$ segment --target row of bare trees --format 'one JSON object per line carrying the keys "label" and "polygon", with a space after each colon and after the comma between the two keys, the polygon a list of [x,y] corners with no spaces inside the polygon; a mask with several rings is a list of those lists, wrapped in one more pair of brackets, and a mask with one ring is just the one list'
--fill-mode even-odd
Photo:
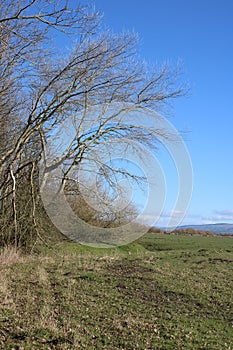
{"label": "row of bare trees", "polygon": [[[102,15],[91,6],[79,4],[75,7],[66,0],[2,0],[0,6],[0,236],[0,245],[31,246],[38,240],[49,227],[40,197],[39,164],[43,160],[45,174],[63,164],[62,190],[79,194],[74,202],[74,195],[71,200],[73,207],[85,208],[79,193],[79,180],[77,174],[79,167],[86,162],[100,164],[104,152],[113,146],[122,147],[122,153],[132,146],[126,145],[122,140],[138,141],[151,148],[155,147],[159,130],[147,126],[141,127],[134,123],[126,123],[124,117],[131,105],[140,110],[146,107],[158,110],[169,101],[183,94],[183,87],[177,83],[178,72],[165,65],[159,69],[149,69],[137,57],[135,36],[127,33],[116,35],[101,28]],[[75,132],[68,139],[67,147],[61,147],[60,152],[54,151],[53,161],[48,162],[47,146],[58,130],[72,120]],[[137,175],[110,164],[101,164],[101,170],[98,174],[104,182],[113,187],[118,175],[138,180]],[[91,211],[91,220],[96,221],[99,213]],[[110,105],[119,106],[113,109],[105,107]],[[85,220],[86,210],[81,215]],[[108,221],[115,220],[114,214]],[[94,151],[97,156],[93,157]]]}

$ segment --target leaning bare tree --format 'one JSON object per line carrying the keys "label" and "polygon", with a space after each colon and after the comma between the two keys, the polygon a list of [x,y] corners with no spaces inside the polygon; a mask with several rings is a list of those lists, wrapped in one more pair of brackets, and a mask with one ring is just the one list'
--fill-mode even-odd
{"label": "leaning bare tree", "polygon": [[[101,14],[92,7],[80,4],[75,8],[66,0],[57,1],[35,0],[2,0],[0,7],[0,178],[0,224],[1,244],[27,245],[33,243],[40,235],[42,223],[37,209],[42,207],[39,192],[39,184],[38,165],[42,157],[45,164],[45,173],[65,163],[62,174],[61,190],[66,189],[72,184],[80,186],[81,179],[74,171],[86,164],[98,163],[100,170],[98,174],[112,189],[118,177],[131,177],[140,182],[136,175],[111,164],[101,163],[104,156],[101,152],[106,152],[114,146],[123,147],[126,153],[128,147],[134,147],[133,141],[138,141],[152,148],[156,145],[158,135],[164,137],[168,136],[163,131],[146,125],[142,127],[132,122],[126,122],[125,115],[133,109],[142,109],[148,107],[158,110],[164,105],[183,94],[183,87],[177,83],[178,72],[165,65],[159,69],[149,69],[137,58],[136,45],[137,41],[135,36],[127,33],[116,35],[101,29]],[[64,123],[73,122],[75,133],[71,135],[67,145],[54,154],[53,161],[47,163],[46,145]],[[132,145],[123,146],[125,139],[132,141]]]}

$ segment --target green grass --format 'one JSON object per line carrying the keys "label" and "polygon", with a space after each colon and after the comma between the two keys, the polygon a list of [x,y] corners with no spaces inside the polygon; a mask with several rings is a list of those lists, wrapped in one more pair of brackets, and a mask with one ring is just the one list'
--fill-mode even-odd
{"label": "green grass", "polygon": [[63,243],[55,245],[53,250],[41,247],[40,252],[37,256],[21,258],[17,262],[0,265],[1,280],[0,285],[0,349],[94,349],[124,349],[128,350],[139,349],[144,350],[207,349],[211,350],[233,349],[233,301],[232,297],[233,283],[233,238],[221,237],[177,236],[158,234],[150,234],[130,245],[112,249],[97,249],[72,243]]}

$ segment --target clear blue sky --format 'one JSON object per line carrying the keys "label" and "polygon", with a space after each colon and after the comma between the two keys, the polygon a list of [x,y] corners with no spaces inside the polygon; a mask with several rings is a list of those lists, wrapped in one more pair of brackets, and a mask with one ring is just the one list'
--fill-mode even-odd
{"label": "clear blue sky", "polygon": [[187,144],[192,161],[194,173],[194,186],[192,199],[187,216],[184,223],[233,222],[233,164],[232,160],[233,140],[232,134],[233,130],[233,0],[146,0],[142,1],[128,0],[107,1],[103,0],[95,0],[96,7],[101,9],[104,13],[104,23],[116,32],[124,30],[133,30],[139,34],[140,40],[140,53],[142,58],[152,63],[156,62],[161,63],[168,60],[175,64],[178,60],[182,60],[184,64],[184,79],[189,82],[191,89],[190,97],[182,98],[175,103],[171,121],[178,130],[189,130]]}

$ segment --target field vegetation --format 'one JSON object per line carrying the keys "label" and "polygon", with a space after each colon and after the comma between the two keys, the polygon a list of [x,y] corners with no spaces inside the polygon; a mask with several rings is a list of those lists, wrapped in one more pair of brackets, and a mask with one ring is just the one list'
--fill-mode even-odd
{"label": "field vegetation", "polygon": [[21,255],[12,249],[2,251],[0,261],[0,349],[7,349],[113,349],[142,350],[207,349],[212,350],[233,349],[232,341],[233,335],[233,301],[232,297],[233,281],[233,237],[207,236],[167,235],[160,233],[148,234],[130,245],[112,249],[99,249],[82,246],[76,243],[66,242],[56,243],[51,250],[43,245],[37,247],[37,254],[26,256]]}

